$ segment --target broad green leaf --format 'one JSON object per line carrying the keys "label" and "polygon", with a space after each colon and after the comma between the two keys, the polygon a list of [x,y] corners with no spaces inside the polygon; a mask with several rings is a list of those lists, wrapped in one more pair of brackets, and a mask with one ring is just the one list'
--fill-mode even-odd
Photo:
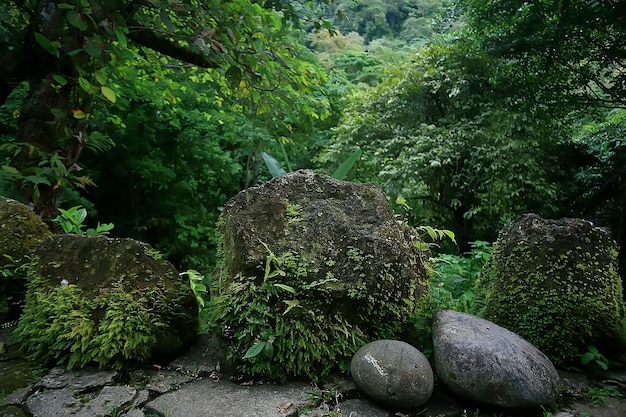
{"label": "broad green leaf", "polygon": [[25,177],[24,176],[23,182],[28,182],[34,184],[44,184],[50,186],[51,186],[50,182],[44,177],[36,175],[30,175]]}
{"label": "broad green leaf", "polygon": [[287,308],[283,313],[283,315],[287,314],[290,310],[294,308],[299,306],[299,301],[297,300],[284,300],[284,303],[286,303],[288,307]]}
{"label": "broad green leaf", "polygon": [[240,68],[236,66],[232,66],[226,71],[225,76],[229,81],[230,84],[232,88],[236,88],[240,83],[242,79],[242,73]]}
{"label": "broad green leaf", "polygon": [[57,47],[58,42],[53,42],[41,33],[35,32],[34,35],[35,39],[39,45],[52,55],[58,58],[60,55],[58,49],[58,45]]}
{"label": "broad green leaf", "polygon": [[274,158],[265,152],[261,152],[261,155],[272,177],[277,177],[285,175],[287,173]]}
{"label": "broad green leaf", "polygon": [[264,350],[266,343],[267,342],[263,341],[257,343],[247,350],[247,351],[243,357],[243,359],[247,359],[252,358],[260,354]]}
{"label": "broad green leaf", "polygon": [[362,150],[359,148],[357,148],[346,161],[343,162],[332,175],[333,178],[341,180],[345,178],[347,174],[353,166],[356,161],[360,158],[362,154]]}
{"label": "broad green leaf", "polygon": [[585,352],[581,357],[581,363],[584,365],[586,365],[593,360],[595,356],[594,354],[590,352]]}
{"label": "broad green leaf", "polygon": [[64,3],[60,3],[59,5],[58,3],[58,8],[62,10],[70,10],[75,9],[76,6],[72,5],[73,4]]}
{"label": "broad green leaf", "polygon": [[73,109],[72,112],[74,118],[77,119],[83,119],[87,116],[86,115],[82,110],[78,109]]}
{"label": "broad green leaf", "polygon": [[94,94],[94,95],[98,93],[98,89],[91,84],[88,80],[82,77],[79,77],[78,81],[81,88],[86,92],[90,94]]}
{"label": "broad green leaf", "polygon": [[272,358],[274,353],[274,348],[273,343],[269,342],[266,342],[264,347],[263,352],[264,356],[268,358]]}
{"label": "broad green leaf", "polygon": [[100,85],[105,85],[107,82],[108,78],[105,73],[104,69],[102,69],[100,70],[95,72],[94,75],[96,79]]}
{"label": "broad green leaf", "polygon": [[116,102],[116,95],[114,91],[108,87],[104,86],[102,86],[101,89],[102,94],[111,102],[114,103]]}
{"label": "broad green leaf", "polygon": [[85,46],[85,50],[91,57],[95,58],[99,58],[102,54],[102,50],[99,44],[91,40],[88,40],[86,45]]}
{"label": "broad green leaf", "polygon": [[127,48],[127,40],[125,35],[122,29],[118,27],[116,30],[116,37],[119,43],[122,48]]}
{"label": "broad green leaf", "polygon": [[173,32],[176,29],[169,16],[167,9],[163,8],[165,9],[161,9],[159,16],[160,16],[162,22],[164,23],[168,30]]}
{"label": "broad green leaf", "polygon": [[59,74],[55,74],[54,76],[53,74],[53,78],[59,85],[63,86],[67,84],[67,79],[61,75]]}
{"label": "broad green leaf", "polygon": [[75,10],[70,10],[67,15],[67,19],[70,24],[75,27],[82,31],[83,31],[87,30],[88,26],[86,22],[82,19],[81,15],[74,9]]}

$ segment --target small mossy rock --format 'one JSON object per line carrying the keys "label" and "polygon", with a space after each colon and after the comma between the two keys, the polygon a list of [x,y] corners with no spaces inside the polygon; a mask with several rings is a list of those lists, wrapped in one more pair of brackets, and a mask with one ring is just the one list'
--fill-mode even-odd
{"label": "small mossy rock", "polygon": [[424,261],[429,256],[417,249],[417,233],[398,222],[381,189],[373,184],[360,184],[337,180],[308,170],[303,170],[273,179],[262,185],[242,191],[226,203],[218,227],[223,240],[219,272],[212,280],[210,310],[217,333],[222,334],[227,358],[242,372],[278,379],[290,375],[321,378],[337,367],[347,372],[353,354],[359,347],[372,340],[383,338],[398,339],[411,323],[413,315],[427,304],[429,296],[429,280]]}
{"label": "small mossy rock", "polygon": [[487,320],[469,314],[446,310],[436,312],[433,322],[433,347],[436,372],[443,384],[456,394],[470,400],[501,407],[512,408],[533,407],[550,404],[557,399],[560,386],[560,378],[554,366],[548,357],[527,341],[516,334]]}
{"label": "small mossy rock", "polygon": [[42,361],[67,364],[69,368],[95,363],[103,367],[119,368],[129,363],[149,361],[160,363],[168,361],[195,340],[198,328],[198,308],[196,299],[186,279],[180,276],[176,269],[148,244],[131,239],[115,239],[102,236],[56,235],[45,240],[38,248],[30,268],[25,310],[16,329],[17,340],[31,356]]}
{"label": "small mossy rock", "polygon": [[577,354],[585,352],[590,344],[603,349],[619,347],[620,330],[624,317],[624,305],[622,299],[622,283],[617,271],[617,246],[608,232],[585,220],[565,218],[558,220],[546,220],[532,213],[519,218],[501,231],[488,261],[482,270],[477,288],[476,299],[484,317],[515,332],[536,346],[558,365],[580,363]]}
{"label": "small mossy rock", "polygon": [[5,276],[4,274],[0,275],[0,323],[9,322],[15,320],[19,317],[26,290],[26,274],[16,269],[28,262],[28,257],[39,245],[45,239],[52,235],[46,224],[25,205],[15,200],[0,196],[0,268],[11,268],[12,274]]}
{"label": "small mossy rock", "polygon": [[407,343],[395,340],[378,340],[369,343],[358,350],[353,357],[351,363],[351,375],[358,388],[378,403],[393,409],[406,410],[417,408],[427,402],[433,393],[434,385],[434,378],[432,369],[427,359],[418,349]]}

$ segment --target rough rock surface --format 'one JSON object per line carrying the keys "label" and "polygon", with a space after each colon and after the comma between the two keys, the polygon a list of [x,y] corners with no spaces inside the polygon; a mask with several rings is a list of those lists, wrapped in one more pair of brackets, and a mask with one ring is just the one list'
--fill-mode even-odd
{"label": "rough rock surface", "polygon": [[[0,268],[10,263],[17,266],[28,262],[27,256],[33,252],[45,238],[49,237],[51,233],[47,226],[25,205],[14,200],[0,196]],[[26,291],[26,276],[17,274],[9,277],[0,274],[0,324],[16,320],[21,312],[21,307]],[[11,261],[3,255],[11,257]]]}
{"label": "rough rock surface", "polygon": [[579,363],[576,354],[586,351],[590,344],[605,352],[620,348],[618,330],[624,317],[624,308],[622,298],[622,283],[617,271],[617,246],[608,232],[583,219],[573,219],[547,220],[531,213],[522,217],[503,229],[493,247],[492,253],[482,272],[476,296],[477,303],[482,304],[484,317],[517,333],[537,347],[559,365]]}
{"label": "rough rock surface", "polygon": [[[110,387],[122,387],[121,393],[130,385],[137,391],[133,400],[125,405],[107,402],[107,415],[112,415],[113,407],[117,407],[117,414],[121,417],[157,416],[147,410],[146,403],[158,404],[161,394],[145,389],[146,385],[172,377],[174,381],[163,385],[171,387],[167,399],[168,404],[180,403],[179,409],[188,404],[183,414],[165,414],[174,417],[206,417],[219,412],[221,416],[253,416],[258,408],[256,396],[243,396],[232,402],[221,402],[221,410],[215,407],[215,393],[207,392],[209,387],[219,388],[214,392],[219,394],[221,385],[232,387],[227,375],[221,375],[215,367],[211,372],[197,374],[198,364],[219,363],[221,358],[216,356],[215,340],[206,335],[200,337],[194,347],[176,359],[176,376],[171,365],[159,370],[149,366],[132,372],[130,382],[117,373],[111,378],[110,372],[87,369],[79,371],[66,371],[61,368],[56,368],[45,376],[46,385],[59,388],[45,388],[38,383],[19,390],[7,397],[0,407],[0,417],[19,417],[32,416],[27,403],[29,397],[34,396],[32,403],[43,390],[56,393],[55,397],[61,397],[64,390],[72,391],[72,397],[79,400],[74,408],[64,409],[71,417],[84,412],[92,401],[99,397],[104,388],[101,384]],[[358,393],[349,379],[334,376],[318,387],[311,385],[306,389],[307,397],[326,398],[326,404],[295,402],[299,409],[282,402],[284,398],[302,398],[293,394],[295,387],[305,387],[302,383],[263,386],[269,387],[266,402],[280,406],[284,412],[280,416],[328,417],[333,410],[337,417],[380,417],[393,416],[416,417],[452,417],[504,415],[511,417],[542,416],[542,410],[505,410],[461,400],[439,385],[430,400],[422,407],[410,412],[383,408]],[[592,411],[593,417],[623,417],[623,412],[626,408],[626,397],[612,397],[607,399],[607,406],[590,408],[589,401],[585,404],[574,404],[564,409],[562,417],[580,417],[584,411]],[[569,373],[562,381],[566,382],[564,392],[582,402],[589,387],[598,383],[589,380],[580,374]],[[600,377],[616,384],[613,388],[626,387],[626,369],[608,372]],[[180,375],[193,375],[195,380],[178,386]],[[235,391],[247,387],[252,381],[246,380],[235,386]],[[112,392],[108,387],[100,403]],[[207,396],[198,395],[193,392],[206,392]],[[194,398],[193,406],[189,405],[190,398]],[[75,389],[71,385],[84,388]],[[66,417],[66,413],[57,416]],[[626,395],[626,388],[621,392]]]}
{"label": "rough rock surface", "polygon": [[357,387],[376,401],[382,404],[395,409],[414,409],[426,403],[432,394],[434,386],[433,372],[428,360],[419,350],[407,343],[395,340],[379,340],[367,344],[357,351],[353,357],[351,364],[351,374]]}
{"label": "rough rock surface", "polygon": [[[314,349],[324,344],[327,351],[303,356],[305,362],[320,359],[311,368],[326,369],[329,363],[345,363],[347,368],[353,353],[365,342],[381,338],[399,338],[415,311],[425,305],[429,291],[429,282],[423,259],[429,259],[416,248],[417,233],[398,222],[381,189],[373,184],[360,184],[342,181],[303,170],[273,179],[262,185],[244,190],[228,201],[220,219],[220,231],[223,237],[223,265],[218,276],[213,278],[212,296],[219,311],[214,314],[220,332],[226,330],[230,335],[225,344],[229,348],[230,359],[237,360],[254,344],[256,335],[272,330],[293,328],[292,322],[302,321],[304,326],[291,334],[274,334],[274,356],[285,357],[296,347],[301,350]],[[250,323],[259,321],[259,317],[241,318],[242,312],[228,311],[228,306],[244,304],[243,312],[252,311],[254,302],[246,289],[253,286],[260,300],[266,294],[258,295],[268,281],[281,287],[278,294],[271,288],[263,302],[270,310],[262,318],[275,317],[261,328],[249,328]],[[355,334],[356,346],[330,345],[341,339],[339,328],[347,329]],[[284,366],[296,374],[302,359]],[[329,334],[327,341],[310,341],[321,334]],[[293,341],[293,347],[279,345],[284,339]],[[304,335],[302,344],[298,339],[309,328],[314,334]],[[285,291],[287,287],[293,289],[292,295]],[[255,372],[254,368],[243,371]]]}
{"label": "rough rock surface", "polygon": [[534,346],[514,333],[491,322],[468,314],[445,310],[436,313],[433,323],[433,347],[436,372],[440,379],[451,391],[464,398],[479,402],[508,408],[537,406],[549,404],[556,400],[559,393],[560,377],[550,360]]}
{"label": "rough rock surface", "polygon": [[[37,357],[45,361],[53,357],[68,357],[70,362],[84,367],[89,361],[83,362],[83,358],[97,362],[101,366],[120,366],[125,361],[150,360],[154,362],[167,363],[196,339],[198,324],[198,309],[196,299],[185,278],[180,276],[174,267],[147,244],[131,239],[114,239],[102,236],[56,235],[44,241],[35,252],[36,258],[30,271],[29,280],[36,284],[29,288],[25,310],[16,333],[21,344]],[[54,338],[64,338],[67,351],[52,351],[59,348]],[[73,322],[67,323],[67,311],[61,306],[72,305]],[[83,338],[76,328],[85,333],[89,329],[89,338]],[[47,334],[48,338],[41,338],[40,334]]]}
{"label": "rough rock surface", "polygon": [[[43,240],[51,235],[49,228],[26,205],[11,199],[0,196],[0,254],[5,254],[11,256],[17,262],[21,261],[24,256],[33,252]],[[0,260],[0,265],[4,265],[6,261],[4,258]]]}

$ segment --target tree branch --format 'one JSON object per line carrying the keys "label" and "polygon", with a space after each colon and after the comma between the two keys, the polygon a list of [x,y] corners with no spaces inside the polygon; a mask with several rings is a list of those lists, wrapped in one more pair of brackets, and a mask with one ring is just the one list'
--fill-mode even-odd
{"label": "tree branch", "polygon": [[[128,36],[132,40],[141,45],[176,59],[204,68],[217,68],[221,66],[224,54],[216,52],[207,53],[199,49],[188,46],[181,45],[178,41],[166,38],[158,34],[152,30],[141,26],[136,22],[129,22],[128,26],[130,30]],[[141,27],[141,29],[131,29]]]}

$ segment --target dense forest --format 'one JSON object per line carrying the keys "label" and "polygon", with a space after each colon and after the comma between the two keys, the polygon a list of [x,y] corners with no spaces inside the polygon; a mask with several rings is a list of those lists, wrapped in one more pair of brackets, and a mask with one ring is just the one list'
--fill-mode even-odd
{"label": "dense forest", "polygon": [[272,178],[263,156],[274,158],[287,171],[306,168],[329,174],[358,148],[363,153],[347,177],[353,181],[378,183],[411,224],[454,230],[461,247],[468,241],[493,241],[501,227],[523,213],[534,212],[546,217],[583,217],[610,228],[621,246],[626,249],[625,177],[626,169],[626,20],[619,1],[443,0],[202,1],[192,0],[68,0],[64,2],[8,1],[0,18],[0,194],[28,203],[44,220],[56,217],[58,208],[87,207],[91,221],[116,224],[111,235],[137,238],[153,244],[178,267],[210,272],[216,252],[215,224],[224,202],[241,190]]}

